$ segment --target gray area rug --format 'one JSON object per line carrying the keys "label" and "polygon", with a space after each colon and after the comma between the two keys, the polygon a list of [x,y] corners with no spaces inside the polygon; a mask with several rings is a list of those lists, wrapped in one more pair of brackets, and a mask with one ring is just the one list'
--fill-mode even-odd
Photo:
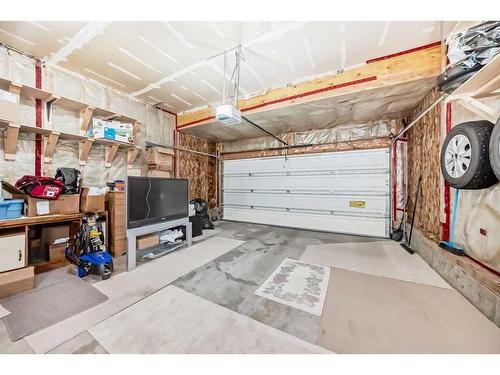
{"label": "gray area rug", "polygon": [[35,288],[29,291],[4,298],[0,300],[0,304],[11,313],[4,318],[10,339],[16,341],[27,336],[106,301],[108,297],[88,283],[79,278],[67,267],[35,276]]}

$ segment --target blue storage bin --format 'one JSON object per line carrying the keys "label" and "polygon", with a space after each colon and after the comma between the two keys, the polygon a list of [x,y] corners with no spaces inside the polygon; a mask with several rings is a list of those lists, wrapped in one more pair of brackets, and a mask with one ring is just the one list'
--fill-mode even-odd
{"label": "blue storage bin", "polygon": [[4,201],[0,201],[0,220],[5,219],[13,219],[21,217],[23,213],[24,203],[24,199],[5,199]]}

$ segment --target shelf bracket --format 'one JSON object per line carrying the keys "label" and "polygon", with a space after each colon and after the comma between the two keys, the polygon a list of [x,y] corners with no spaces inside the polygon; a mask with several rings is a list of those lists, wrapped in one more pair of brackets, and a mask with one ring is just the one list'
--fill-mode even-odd
{"label": "shelf bracket", "polygon": [[498,111],[479,101],[471,97],[464,97],[459,100],[460,104],[467,109],[479,116],[495,124],[499,116]]}
{"label": "shelf bracket", "polygon": [[94,111],[93,107],[88,106],[80,111],[80,127],[81,131],[85,136],[87,133],[87,131]]}
{"label": "shelf bracket", "polygon": [[22,89],[22,85],[17,83],[11,82],[9,85],[9,92],[17,96],[17,102],[19,105],[20,99],[20,97]]}
{"label": "shelf bracket", "polygon": [[4,147],[4,154],[5,160],[15,160],[16,158],[17,145],[20,127],[20,124],[9,123],[9,124],[5,132]]}
{"label": "shelf bracket", "polygon": [[47,163],[51,163],[52,161],[60,134],[59,132],[53,132],[49,134],[45,148],[44,155],[44,162]]}
{"label": "shelf bracket", "polygon": [[140,147],[133,147],[135,148],[128,149],[127,152],[127,162],[128,168],[132,168],[134,162],[139,154],[140,150]]}
{"label": "shelf bracket", "polygon": [[79,165],[83,166],[86,165],[86,164],[91,147],[92,147],[93,141],[92,139],[86,139],[88,140],[81,141],[79,144]]}
{"label": "shelf bracket", "polygon": [[141,122],[139,121],[135,121],[133,124],[133,135],[135,136],[139,131],[141,126]]}
{"label": "shelf bracket", "polygon": [[118,145],[113,145],[111,146],[106,146],[105,151],[105,167],[109,168],[109,166],[110,168],[115,157],[119,147]]}

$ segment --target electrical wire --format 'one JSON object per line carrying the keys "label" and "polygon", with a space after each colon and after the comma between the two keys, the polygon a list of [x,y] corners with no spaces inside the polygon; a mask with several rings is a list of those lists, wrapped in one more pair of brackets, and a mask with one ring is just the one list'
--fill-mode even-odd
{"label": "electrical wire", "polygon": [[148,219],[151,211],[151,206],[150,208],[149,200],[148,200],[151,189],[151,180],[152,179],[148,178],[149,186],[148,191],[146,195],[146,201],[148,208],[148,212],[145,218],[145,220]]}

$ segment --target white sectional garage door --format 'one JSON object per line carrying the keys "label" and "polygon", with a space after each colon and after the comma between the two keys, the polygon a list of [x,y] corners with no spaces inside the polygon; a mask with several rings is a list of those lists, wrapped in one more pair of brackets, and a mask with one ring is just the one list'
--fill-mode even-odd
{"label": "white sectional garage door", "polygon": [[230,220],[343,233],[385,237],[389,236],[389,149],[378,149],[292,156],[230,160],[224,162],[223,183],[223,219]]}

